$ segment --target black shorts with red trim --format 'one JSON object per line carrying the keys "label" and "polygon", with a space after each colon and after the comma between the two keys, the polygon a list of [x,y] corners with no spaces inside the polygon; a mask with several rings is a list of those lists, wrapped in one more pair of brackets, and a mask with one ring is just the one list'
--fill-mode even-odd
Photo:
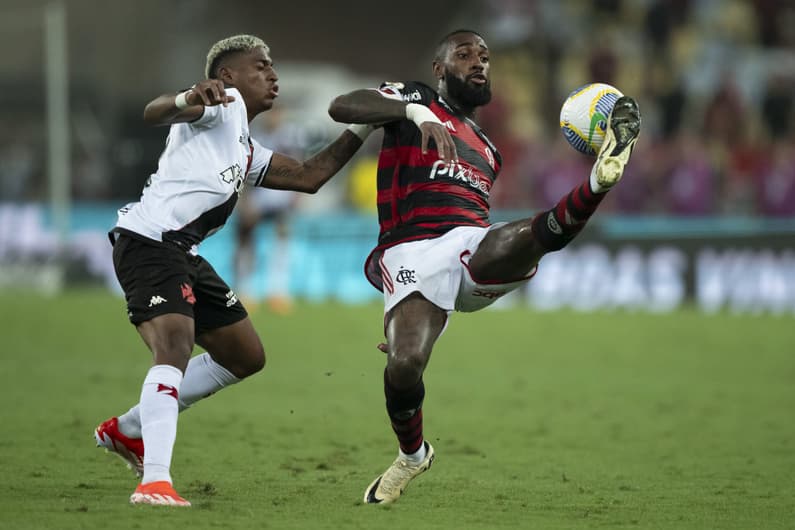
{"label": "black shorts with red trim", "polygon": [[247,317],[247,312],[233,291],[220,277],[209,263],[202,256],[193,255],[175,245],[155,241],[119,232],[114,239],[113,262],[117,277],[126,297],[128,314],[131,323],[137,325],[163,314],[176,313],[192,317],[195,322],[195,336],[242,320]]}

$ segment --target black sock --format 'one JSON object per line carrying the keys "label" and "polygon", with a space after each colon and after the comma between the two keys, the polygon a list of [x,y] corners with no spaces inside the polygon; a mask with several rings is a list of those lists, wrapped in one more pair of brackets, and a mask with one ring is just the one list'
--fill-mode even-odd
{"label": "black sock", "polygon": [[425,393],[424,384],[422,379],[412,387],[404,389],[397,389],[389,383],[386,369],[384,375],[384,388],[386,399],[386,408],[391,421],[392,427],[398,439],[402,451],[406,454],[413,454],[419,450],[423,442],[423,426],[422,405]]}

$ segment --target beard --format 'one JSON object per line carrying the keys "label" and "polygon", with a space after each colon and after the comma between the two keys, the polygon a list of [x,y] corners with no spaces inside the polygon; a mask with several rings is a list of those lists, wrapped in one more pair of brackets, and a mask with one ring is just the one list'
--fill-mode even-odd
{"label": "beard", "polygon": [[473,108],[485,105],[490,102],[492,96],[490,86],[490,80],[487,80],[485,84],[481,85],[474,84],[461,79],[449,73],[445,73],[445,82],[447,86],[447,90],[449,97],[464,108]]}

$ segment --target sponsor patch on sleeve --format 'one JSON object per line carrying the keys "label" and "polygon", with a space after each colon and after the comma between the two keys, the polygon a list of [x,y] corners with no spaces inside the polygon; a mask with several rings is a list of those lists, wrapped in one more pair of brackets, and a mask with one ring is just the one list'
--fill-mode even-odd
{"label": "sponsor patch on sleeve", "polygon": [[400,100],[400,101],[404,100],[404,96],[402,91],[405,87],[404,83],[394,82],[385,82],[379,87],[378,92],[383,96],[390,99]]}

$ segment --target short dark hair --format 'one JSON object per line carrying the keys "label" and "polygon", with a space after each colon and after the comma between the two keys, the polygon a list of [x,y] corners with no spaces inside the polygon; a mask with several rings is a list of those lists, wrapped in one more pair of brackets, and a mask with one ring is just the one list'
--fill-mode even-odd
{"label": "short dark hair", "polygon": [[463,33],[471,33],[483,38],[478,32],[470,29],[460,28],[450,32],[440,39],[437,45],[436,51],[434,57],[434,61],[439,61],[443,60],[445,55],[447,46],[451,38],[456,35]]}

